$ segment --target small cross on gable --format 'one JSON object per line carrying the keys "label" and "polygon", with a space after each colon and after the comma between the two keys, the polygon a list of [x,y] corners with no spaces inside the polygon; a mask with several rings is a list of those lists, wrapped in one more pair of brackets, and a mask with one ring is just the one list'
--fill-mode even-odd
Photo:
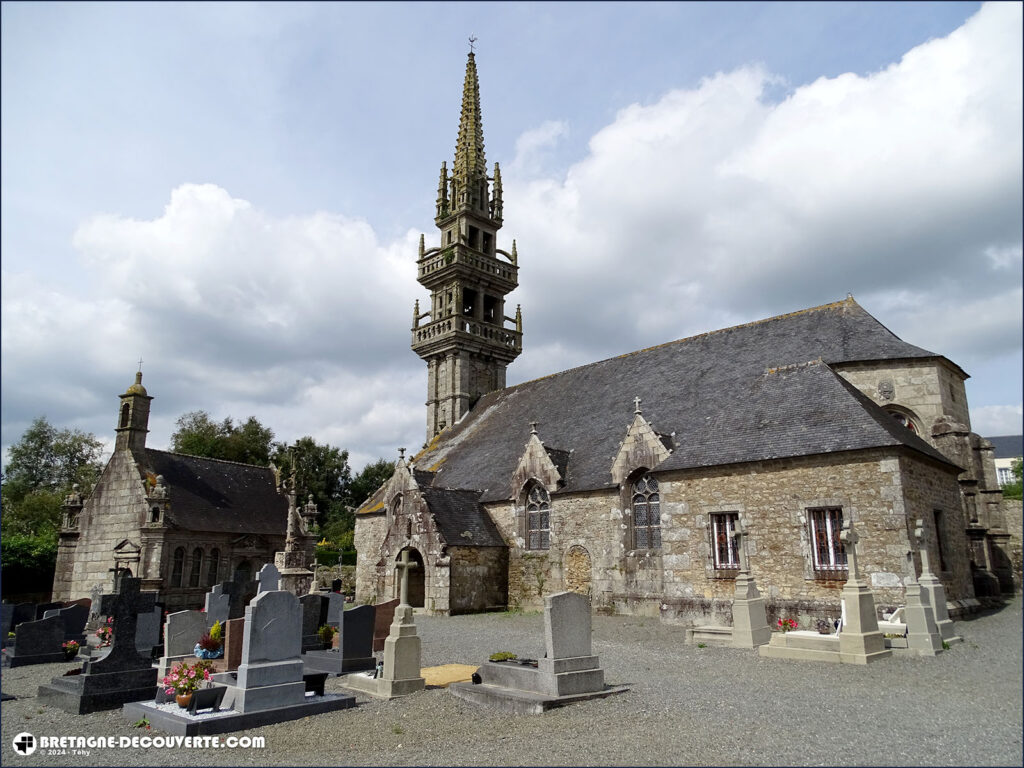
{"label": "small cross on gable", "polygon": [[635,414],[642,414],[642,409],[641,411],[640,405],[642,401],[640,397],[636,396],[634,399],[635,410]]}

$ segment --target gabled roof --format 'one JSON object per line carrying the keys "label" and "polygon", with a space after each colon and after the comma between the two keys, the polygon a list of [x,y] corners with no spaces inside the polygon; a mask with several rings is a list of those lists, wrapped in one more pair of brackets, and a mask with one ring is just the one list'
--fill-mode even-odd
{"label": "gabled roof", "polygon": [[1022,457],[1022,445],[1024,445],[1024,436],[1020,435],[1008,435],[985,438],[993,444],[994,449],[994,458],[999,459]]}
{"label": "gabled roof", "polygon": [[611,486],[610,468],[633,415],[633,397],[642,398],[644,418],[661,434],[674,433],[675,451],[658,469],[698,467],[880,447],[904,446],[948,464],[947,460],[828,368],[827,363],[892,359],[939,358],[933,353],[902,341],[849,298],[844,301],[677,341],[563,372],[485,395],[464,419],[443,433],[435,445],[416,458],[416,466],[435,473],[433,484],[482,490],[481,502],[510,498],[509,482],[529,433],[529,422],[537,421],[545,442],[573,452],[568,463],[565,493]]}
{"label": "gabled roof", "polygon": [[424,487],[420,489],[428,506],[448,546],[507,546],[494,523],[480,504],[480,491]]}
{"label": "gabled roof", "polygon": [[284,536],[287,528],[287,499],[276,491],[274,472],[269,468],[173,453],[145,448],[139,469],[163,476],[170,500],[170,519],[178,526],[188,530]]}

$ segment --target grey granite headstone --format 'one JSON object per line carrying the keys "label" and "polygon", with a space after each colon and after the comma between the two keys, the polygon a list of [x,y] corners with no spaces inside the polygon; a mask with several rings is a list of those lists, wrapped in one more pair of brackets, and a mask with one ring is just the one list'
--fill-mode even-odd
{"label": "grey granite headstone", "polygon": [[195,645],[207,630],[207,618],[203,612],[194,610],[187,610],[174,613],[168,615],[164,631],[164,653],[166,657],[193,655]]}
{"label": "grey granite headstone", "polygon": [[302,608],[297,598],[290,593],[281,591],[259,593],[247,609],[240,670],[244,666],[262,662],[270,662],[300,658],[301,648]]}
{"label": "grey granite headstone", "polygon": [[10,665],[14,667],[32,664],[49,663],[63,661],[65,657],[62,645],[65,633],[64,618],[55,615],[34,621],[23,622],[16,627],[14,643],[9,655]]}
{"label": "grey granite headstone", "polygon": [[230,611],[231,595],[225,591],[225,583],[215,585],[206,595],[205,602],[205,615],[211,626],[215,621],[226,622],[230,617]]}
{"label": "grey granite headstone", "polygon": [[327,601],[326,624],[332,625],[336,628],[340,628],[345,604],[344,596],[336,592],[330,592],[325,595]]}
{"label": "grey granite headstone", "polygon": [[573,592],[564,592],[551,595],[545,601],[545,646],[548,659],[559,659],[591,656],[591,622],[590,601],[586,596]]}
{"label": "grey granite headstone", "polygon": [[280,573],[276,566],[272,563],[266,563],[260,570],[258,576],[258,593],[261,593],[280,590]]}

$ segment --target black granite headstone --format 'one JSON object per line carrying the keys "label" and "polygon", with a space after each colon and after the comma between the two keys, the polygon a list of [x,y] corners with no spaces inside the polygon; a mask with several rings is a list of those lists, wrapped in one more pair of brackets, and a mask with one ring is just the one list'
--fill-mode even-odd
{"label": "black granite headstone", "polygon": [[14,643],[9,655],[11,668],[25,665],[58,662],[66,659],[62,646],[65,637],[65,628],[64,619],[59,616],[53,616],[39,620],[23,622],[16,627]]}
{"label": "black granite headstone", "polygon": [[37,620],[44,618],[47,611],[63,607],[63,602],[49,602],[47,603],[43,603],[36,605],[35,614],[34,618]]}
{"label": "black granite headstone", "polygon": [[325,625],[327,620],[327,598],[323,595],[314,593],[305,595],[299,598],[302,609],[302,651],[323,649],[324,644],[318,633],[319,628]]}
{"label": "black granite headstone", "polygon": [[12,631],[13,625],[14,611],[15,605],[8,603],[2,603],[0,606],[0,631],[2,631],[0,638],[6,640],[8,632]]}

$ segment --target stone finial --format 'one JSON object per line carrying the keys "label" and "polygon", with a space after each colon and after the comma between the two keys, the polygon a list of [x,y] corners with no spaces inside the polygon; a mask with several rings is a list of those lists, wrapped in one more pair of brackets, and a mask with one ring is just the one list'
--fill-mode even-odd
{"label": "stone finial", "polygon": [[[419,324],[420,314],[420,310],[419,303],[418,299],[416,299],[414,305],[413,329],[417,328]],[[421,244],[422,246],[422,239]]]}
{"label": "stone finial", "polygon": [[640,405],[642,401],[640,397],[638,396],[634,397],[635,413],[637,415],[642,415],[642,411]]}
{"label": "stone finial", "polygon": [[539,423],[540,422],[534,421],[529,422],[529,423],[531,427],[531,432],[529,434],[534,435],[538,434],[536,428]]}
{"label": "stone finial", "polygon": [[418,248],[419,258],[422,259],[425,254],[425,236],[422,232],[420,235]]}
{"label": "stone finial", "polygon": [[522,320],[521,305],[517,304],[515,321],[516,323],[516,328],[517,332],[522,333]]}
{"label": "stone finial", "polygon": [[512,242],[511,255],[512,265],[517,265],[518,259],[517,246],[516,241],[514,238]]}

